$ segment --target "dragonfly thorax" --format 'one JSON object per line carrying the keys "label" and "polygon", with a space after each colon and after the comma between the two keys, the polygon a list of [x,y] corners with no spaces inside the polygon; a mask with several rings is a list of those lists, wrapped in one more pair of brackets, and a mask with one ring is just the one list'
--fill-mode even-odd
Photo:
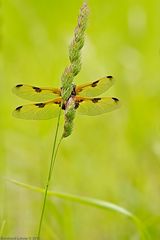
{"label": "dragonfly thorax", "polygon": [[[72,90],[70,95],[67,100],[63,102],[62,107],[63,110],[66,110],[67,107],[74,98],[76,95],[76,85],[74,84],[72,84]],[[62,87],[61,90],[62,91],[63,91]]]}
{"label": "dragonfly thorax", "polygon": [[61,96],[65,95],[65,91],[66,92],[69,90],[71,90],[71,94],[69,95],[68,99],[71,97],[76,96],[76,85],[74,84],[72,84],[71,88],[72,86],[72,89],[68,89],[64,90],[63,87],[60,88],[61,92],[60,91],[60,96]]}
{"label": "dragonfly thorax", "polygon": [[62,109],[65,110],[71,105],[75,102],[74,97],[76,96],[72,95],[68,98],[69,99],[62,104]]}

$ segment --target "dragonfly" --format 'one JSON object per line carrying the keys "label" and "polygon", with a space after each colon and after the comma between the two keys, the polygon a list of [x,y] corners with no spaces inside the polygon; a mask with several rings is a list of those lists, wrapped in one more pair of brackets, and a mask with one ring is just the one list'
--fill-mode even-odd
{"label": "dragonfly", "polygon": [[118,98],[114,97],[96,97],[108,90],[112,86],[114,82],[114,78],[111,76],[106,76],[95,81],[77,86],[73,84],[71,95],[69,96],[68,100],[64,101],[62,97],[62,88],[42,87],[43,88],[24,84],[20,84],[16,85],[13,89],[13,93],[22,98],[28,100],[32,101],[35,103],[18,106],[13,112],[13,116],[23,119],[32,120],[44,120],[53,118],[58,116],[61,107],[65,112],[67,105],[71,98],[74,102],[74,106],[76,110],[79,114],[91,116],[95,116],[101,114],[109,112],[116,109],[120,106],[120,102]]}

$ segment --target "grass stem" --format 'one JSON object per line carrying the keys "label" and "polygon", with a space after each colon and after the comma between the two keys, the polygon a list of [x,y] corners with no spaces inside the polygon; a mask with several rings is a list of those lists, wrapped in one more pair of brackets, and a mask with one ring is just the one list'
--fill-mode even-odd
{"label": "grass stem", "polygon": [[45,189],[43,202],[41,214],[40,219],[38,230],[38,239],[40,239],[40,237],[42,226],[44,214],[46,205],[48,190],[50,183],[52,175],[53,170],[55,165],[56,158],[60,144],[62,140],[62,136],[60,139],[59,143],[57,144],[57,148],[56,146],[58,134],[60,119],[61,111],[61,107],[60,109],[57,122],[56,130],[54,138],[54,141],[52,151],[50,163],[48,176],[46,185]]}

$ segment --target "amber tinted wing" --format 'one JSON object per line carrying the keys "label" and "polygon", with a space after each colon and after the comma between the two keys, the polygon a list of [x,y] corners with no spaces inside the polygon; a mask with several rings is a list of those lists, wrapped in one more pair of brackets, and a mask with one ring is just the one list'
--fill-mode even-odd
{"label": "amber tinted wing", "polygon": [[49,101],[38,103],[33,104],[29,104],[17,107],[13,112],[13,116],[18,118],[30,120],[41,120],[50,119],[58,116],[61,104],[61,98],[59,98]]}
{"label": "amber tinted wing", "polygon": [[46,101],[52,99],[57,96],[60,96],[60,89],[56,88],[41,88],[33,86],[23,84],[19,84],[13,88],[13,93],[14,93],[20,97],[28,100],[35,101]]}
{"label": "amber tinted wing", "polygon": [[79,114],[93,116],[109,112],[114,110],[118,108],[119,108],[120,104],[119,99],[113,97],[95,98],[86,98],[77,96],[76,98],[75,96],[75,106]]}
{"label": "amber tinted wing", "polygon": [[104,77],[91,83],[80,85],[76,87],[76,95],[80,95],[86,97],[94,97],[99,95],[105,92],[106,91],[113,85],[114,81],[113,77],[111,76],[108,76]]}

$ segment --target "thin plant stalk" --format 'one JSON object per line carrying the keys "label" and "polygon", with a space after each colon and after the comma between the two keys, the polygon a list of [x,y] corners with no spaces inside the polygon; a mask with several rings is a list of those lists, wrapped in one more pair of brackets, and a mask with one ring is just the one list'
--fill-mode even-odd
{"label": "thin plant stalk", "polygon": [[61,111],[61,107],[60,109],[57,122],[56,131],[55,133],[53,147],[51,157],[50,163],[48,176],[46,185],[45,190],[43,202],[41,214],[40,219],[38,230],[38,240],[40,237],[41,231],[43,220],[46,205],[48,190],[50,183],[52,175],[53,170],[55,165],[56,158],[60,144],[62,140],[62,136],[57,146],[56,148],[56,146],[58,134],[60,119]]}

